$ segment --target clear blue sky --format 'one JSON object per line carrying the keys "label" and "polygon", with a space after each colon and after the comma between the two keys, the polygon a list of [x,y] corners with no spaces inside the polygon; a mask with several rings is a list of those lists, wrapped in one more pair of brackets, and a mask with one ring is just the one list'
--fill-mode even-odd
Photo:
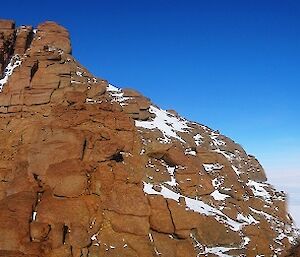
{"label": "clear blue sky", "polygon": [[[204,1],[148,0],[64,1],[6,1],[2,6],[2,17],[15,19],[18,24],[37,24],[45,20],[54,20],[68,28],[72,38],[74,56],[84,65],[97,76],[105,78],[114,84],[123,87],[133,87],[152,99],[156,103],[165,109],[175,109],[184,116],[219,130],[241,144],[249,152],[257,156],[264,166],[271,181],[291,193],[291,207],[300,210],[300,146],[300,0],[242,0],[208,0]],[[300,214],[297,218],[300,225]]]}

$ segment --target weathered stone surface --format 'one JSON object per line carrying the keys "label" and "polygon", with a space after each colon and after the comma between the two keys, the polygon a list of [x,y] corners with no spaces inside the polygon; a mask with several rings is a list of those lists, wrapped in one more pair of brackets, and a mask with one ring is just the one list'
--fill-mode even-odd
{"label": "weathered stone surface", "polygon": [[39,175],[44,175],[48,169],[49,165],[61,162],[68,159],[78,159],[82,158],[83,151],[84,145],[84,137],[79,131],[75,130],[56,128],[34,127],[31,132],[33,133],[25,135],[24,139],[29,141],[30,145],[27,153],[29,165],[28,169],[31,173]]}
{"label": "weathered stone surface", "polygon": [[159,232],[166,233],[170,233],[170,234],[174,233],[174,227],[171,215],[171,213],[168,207],[166,200],[161,196],[149,196],[149,201],[151,208],[150,223],[151,229],[152,229]]}
{"label": "weathered stone surface", "polygon": [[104,79],[96,78],[72,57],[68,30],[53,22],[47,22],[39,25],[36,31],[30,26],[15,27],[14,22],[0,20],[0,76],[8,64],[17,66],[4,85],[0,97],[0,256],[47,257],[92,257],[105,256],[150,257],[159,255],[169,257],[232,255],[237,256],[284,256],[290,254],[293,242],[288,241],[298,237],[292,220],[286,211],[285,193],[277,192],[271,185],[265,183],[266,177],[263,169],[257,160],[232,140],[205,126],[186,120],[174,111],[163,111],[135,90],[115,88]]}
{"label": "weathered stone surface", "polygon": [[46,240],[47,237],[49,233],[51,228],[49,224],[37,222],[34,222],[30,223],[30,232],[31,240],[33,241],[40,242]]}
{"label": "weathered stone surface", "polygon": [[14,29],[15,27],[15,22],[12,20],[8,20],[0,19],[0,29]]}
{"label": "weathered stone surface", "polygon": [[45,46],[57,48],[62,50],[66,52],[67,53],[71,53],[71,44],[69,38],[69,34],[67,30],[61,26],[54,22],[48,21],[47,22],[40,24],[37,28],[37,32],[34,40],[32,46],[32,48],[37,49],[43,49]]}
{"label": "weathered stone surface", "polygon": [[33,31],[32,26],[21,26],[17,31],[16,35],[16,39],[15,44],[14,54],[20,54],[18,55],[24,54],[27,49],[28,49],[33,38]]}
{"label": "weathered stone surface", "polygon": [[106,214],[108,218],[111,223],[113,230],[120,233],[129,233],[131,234],[143,236],[144,235],[148,235],[150,227],[149,222],[149,218],[150,217],[146,216],[124,215],[113,212],[107,212],[107,214]]}
{"label": "weathered stone surface", "polygon": [[217,221],[212,217],[209,217],[204,215],[200,215],[198,219],[197,234],[198,238],[199,236],[199,241],[206,245],[210,246],[217,245],[227,245],[236,246],[240,245],[242,241],[239,234],[238,233],[233,231],[229,228],[227,227],[223,224]]}
{"label": "weathered stone surface", "polygon": [[45,175],[45,179],[42,178],[42,180],[47,186],[48,184],[53,191],[53,194],[57,196],[74,197],[78,196],[84,193],[87,188],[87,176],[84,168],[82,164],[79,160],[66,160],[60,163],[51,164],[47,170]]}
{"label": "weathered stone surface", "polygon": [[107,201],[108,206],[107,208],[120,214],[134,215],[139,216],[150,216],[150,209],[148,201],[141,188],[135,184],[131,184],[115,183],[112,189],[112,191]]}

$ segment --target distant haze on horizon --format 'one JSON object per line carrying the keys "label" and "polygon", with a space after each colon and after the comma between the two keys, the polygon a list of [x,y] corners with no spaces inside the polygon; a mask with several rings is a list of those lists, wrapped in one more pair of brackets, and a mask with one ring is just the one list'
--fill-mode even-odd
{"label": "distant haze on horizon", "polygon": [[201,123],[220,131],[242,145],[250,153],[256,156],[264,167],[270,182],[289,193],[290,197],[290,209],[299,227],[300,225],[300,122],[300,60],[300,1],[288,0],[252,0],[241,1],[235,0],[189,1],[127,0],[95,1],[87,0],[79,4],[66,1],[17,1],[5,2],[4,18],[14,19],[18,25],[27,24],[37,24],[47,20],[53,20],[65,26],[71,33],[74,56],[93,73],[121,87],[132,87],[151,98],[153,102],[166,109],[174,109],[187,118]]}

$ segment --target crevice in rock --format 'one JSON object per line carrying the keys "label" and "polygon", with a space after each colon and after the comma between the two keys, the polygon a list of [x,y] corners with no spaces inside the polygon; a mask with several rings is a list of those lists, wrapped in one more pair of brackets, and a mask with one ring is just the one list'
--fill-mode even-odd
{"label": "crevice in rock", "polygon": [[38,61],[34,63],[31,69],[30,74],[30,82],[31,82],[38,69],[39,65]]}
{"label": "crevice in rock", "polygon": [[174,233],[176,229],[174,220],[173,219],[172,213],[169,207],[169,204],[167,200],[165,200],[167,205],[167,206],[170,216],[174,230]]}
{"label": "crevice in rock", "polygon": [[34,173],[32,173],[33,177],[40,189],[44,188],[43,187],[41,179],[40,179],[38,174]]}
{"label": "crevice in rock", "polygon": [[123,154],[122,156],[121,152],[118,152],[114,154],[111,158],[111,160],[113,160],[117,162],[123,162],[124,161]]}
{"label": "crevice in rock", "polygon": [[67,235],[69,231],[69,227],[65,224],[63,226],[63,244],[66,244]]}
{"label": "crevice in rock", "polygon": [[31,44],[33,40],[34,36],[33,30],[31,30],[28,35],[27,38],[25,48],[25,52],[29,47],[30,49]]}
{"label": "crevice in rock", "polygon": [[82,146],[82,151],[80,159],[83,160],[84,158],[85,153],[87,148],[87,143],[88,143],[86,138],[84,138],[83,147]]}

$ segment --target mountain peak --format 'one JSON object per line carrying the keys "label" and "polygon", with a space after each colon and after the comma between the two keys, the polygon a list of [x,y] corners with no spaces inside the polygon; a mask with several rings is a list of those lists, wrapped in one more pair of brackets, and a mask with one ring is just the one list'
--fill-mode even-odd
{"label": "mountain peak", "polygon": [[116,87],[104,79],[96,78],[72,56],[68,30],[56,23],[48,21],[39,25],[36,29],[31,26],[15,27],[15,22],[0,20],[0,68],[2,75],[0,82],[0,138],[1,142],[0,173],[0,256],[46,256],[118,256],[147,257],[160,255],[168,257],[207,256],[286,256],[296,243],[299,233],[286,209],[286,195],[269,184],[263,168],[255,157],[246,153],[241,146],[219,132],[201,124],[187,120],[175,111],[167,111],[160,108],[149,99],[133,89],[123,89]]}

